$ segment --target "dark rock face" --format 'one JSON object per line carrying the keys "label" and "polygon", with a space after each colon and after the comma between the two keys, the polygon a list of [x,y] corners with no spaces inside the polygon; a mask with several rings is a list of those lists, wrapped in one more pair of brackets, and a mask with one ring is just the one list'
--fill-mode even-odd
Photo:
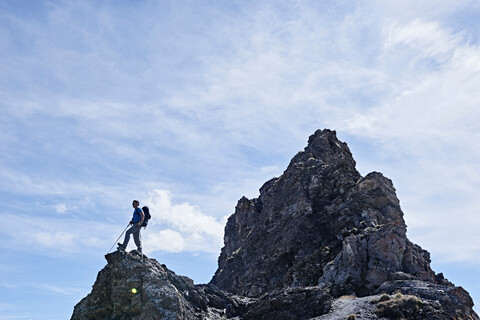
{"label": "dark rock face", "polygon": [[363,178],[355,168],[355,162],[346,143],[339,142],[334,131],[318,131],[310,137],[308,146],[294,157],[281,178],[269,180],[260,190],[260,198],[250,200],[243,198],[239,201],[234,214],[229,218],[225,231],[225,244],[219,259],[219,267],[211,282],[220,288],[236,294],[256,297],[276,289],[287,287],[310,286],[328,287],[334,298],[345,294],[368,295],[386,281],[407,278],[435,281],[435,274],[430,268],[429,253],[407,240],[406,226],[392,182],[379,173],[373,172]]}
{"label": "dark rock face", "polygon": [[108,263],[106,267],[100,271],[90,294],[79,302],[74,308],[71,320],[99,319],[137,320],[164,319],[179,320],[208,319],[212,320],[229,319],[308,319],[316,315],[325,313],[330,310],[332,298],[324,289],[317,287],[304,288],[306,287],[290,288],[273,292],[260,298],[252,298],[234,295],[228,292],[222,291],[212,284],[202,285],[194,285],[193,281],[187,277],[177,275],[155,260],[139,254],[135,251],[128,253],[117,252],[106,255]]}
{"label": "dark rock face", "polygon": [[[153,260],[146,258],[143,262],[141,256],[137,254],[115,252],[106,256],[108,264],[98,275],[95,283],[92,292],[75,306],[72,319],[196,319],[196,313],[198,309],[194,308],[187,298],[198,294],[191,280],[184,277],[178,276]],[[202,305],[202,301],[198,301],[198,305]]]}
{"label": "dark rock face", "polygon": [[[338,140],[334,131],[320,130],[309,138],[308,146],[294,157],[281,177],[269,180],[261,187],[259,197],[254,199],[241,198],[225,228],[224,244],[218,262],[218,269],[208,285],[194,285],[192,280],[175,274],[154,260],[146,258],[143,263],[137,253],[122,254],[116,253],[107,256],[108,264],[99,274],[91,293],[76,306],[72,319],[368,319],[480,319],[473,310],[473,302],[468,293],[432,271],[428,252],[408,240],[402,211],[392,182],[380,173],[373,172],[364,177],[360,175],[348,146]],[[130,287],[136,287],[138,292],[133,294]]]}
{"label": "dark rock face", "polygon": [[201,319],[207,317],[211,319],[225,319],[225,308],[239,305],[234,298],[230,299],[228,295],[210,285],[194,285],[193,281],[187,277],[177,275],[156,261],[145,256],[143,257],[135,251],[128,253],[122,253],[117,251],[106,256],[108,263],[106,267],[99,272],[91,293],[76,305],[71,319],[123,319],[127,320],[142,319]]}

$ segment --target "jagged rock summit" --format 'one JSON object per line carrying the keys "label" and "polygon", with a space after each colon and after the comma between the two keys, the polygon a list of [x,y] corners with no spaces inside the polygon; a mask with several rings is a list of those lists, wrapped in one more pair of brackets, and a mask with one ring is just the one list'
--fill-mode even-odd
{"label": "jagged rock summit", "polygon": [[327,286],[334,296],[349,294],[364,295],[371,293],[387,280],[417,279],[434,282],[436,277],[430,267],[429,253],[407,240],[406,227],[392,181],[374,171],[363,178],[355,168],[355,162],[347,145],[336,138],[335,132],[326,130],[317,132],[311,136],[307,148],[295,156],[282,176],[268,181],[260,190],[260,197],[251,200],[244,198],[240,200],[233,215],[229,218],[225,231],[225,244],[219,259],[219,267],[212,282],[223,289],[240,295],[259,296],[274,289],[296,286]]}
{"label": "jagged rock summit", "polygon": [[[261,187],[259,197],[254,199],[241,198],[225,228],[224,244],[218,262],[218,268],[209,284],[195,286],[190,279],[177,275],[153,259],[142,260],[134,253],[107,255],[108,265],[100,272],[90,294],[75,307],[72,319],[347,319],[480,319],[473,310],[473,301],[465,290],[454,285],[431,269],[429,253],[408,240],[402,211],[391,180],[376,172],[361,177],[347,144],[338,140],[335,131],[319,130],[309,137],[308,146],[293,158],[282,176],[270,180]],[[132,286],[139,290],[132,294]]]}

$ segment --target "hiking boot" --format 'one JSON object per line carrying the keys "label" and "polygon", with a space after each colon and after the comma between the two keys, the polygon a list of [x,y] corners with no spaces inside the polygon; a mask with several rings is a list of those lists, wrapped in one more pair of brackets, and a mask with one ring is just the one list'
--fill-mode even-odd
{"label": "hiking boot", "polygon": [[126,249],[127,248],[122,245],[124,244],[118,243],[118,248],[116,249],[120,250],[125,251]]}

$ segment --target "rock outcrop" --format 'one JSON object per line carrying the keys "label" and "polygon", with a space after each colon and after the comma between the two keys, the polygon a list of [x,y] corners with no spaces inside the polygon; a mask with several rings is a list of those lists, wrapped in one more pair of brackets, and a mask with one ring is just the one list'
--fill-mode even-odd
{"label": "rock outcrop", "polygon": [[[82,300],[75,308],[72,319],[340,319],[350,317],[354,319],[479,319],[473,310],[473,301],[465,290],[454,285],[431,269],[429,253],[408,240],[402,211],[392,182],[377,171],[362,177],[355,167],[355,162],[347,145],[338,140],[334,131],[319,130],[309,138],[307,147],[293,158],[282,176],[270,180],[261,187],[259,197],[254,199],[241,198],[225,228],[224,244],[218,262],[218,269],[208,285],[196,285],[188,278],[176,275],[154,260],[146,258],[143,263],[136,255],[115,253],[107,256],[108,264],[99,274],[91,294]],[[131,287],[139,288],[137,294],[131,293]]]}
{"label": "rock outcrop", "polygon": [[72,320],[99,319],[120,319],[124,320],[143,319],[224,319],[226,308],[235,301],[213,286],[201,285],[194,285],[193,281],[187,277],[177,275],[153,259],[141,255],[135,251],[124,253],[117,251],[105,256],[109,264],[99,272],[91,293],[75,306]]}

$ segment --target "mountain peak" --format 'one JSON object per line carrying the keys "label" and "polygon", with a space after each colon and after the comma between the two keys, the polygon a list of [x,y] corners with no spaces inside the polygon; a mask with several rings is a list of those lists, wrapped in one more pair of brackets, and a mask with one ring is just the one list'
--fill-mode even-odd
{"label": "mountain peak", "polygon": [[276,289],[301,286],[327,286],[333,296],[371,294],[386,281],[402,279],[407,275],[413,279],[435,281],[435,274],[430,267],[429,253],[411,243],[406,236],[406,227],[392,181],[375,171],[363,178],[355,168],[355,163],[347,144],[338,140],[334,130],[318,130],[309,138],[307,147],[296,155],[282,176],[269,181],[260,189],[260,198],[253,199],[242,198],[233,214],[228,220],[225,230],[225,244],[219,259],[219,267],[211,282],[224,290],[238,294],[256,297]]}
{"label": "mountain peak", "polygon": [[[406,318],[411,319],[479,319],[473,309],[473,301],[463,288],[457,287],[430,268],[430,253],[408,240],[402,210],[392,181],[379,172],[371,172],[363,178],[355,168],[355,162],[347,144],[338,140],[334,130],[317,130],[308,140],[308,145],[294,157],[283,174],[266,182],[260,189],[260,197],[251,199],[242,196],[225,226],[224,245],[218,259],[218,268],[209,284],[196,286],[191,279],[177,275],[153,259],[142,259],[138,253],[114,253],[106,256],[108,264],[99,274],[91,293],[76,306],[72,319],[205,319],[312,319],[331,319],[346,318],[345,310],[350,310],[359,315],[358,319]],[[137,289],[136,294],[131,291],[132,287]]]}
{"label": "mountain peak", "polygon": [[294,162],[308,161],[313,159],[320,162],[325,165],[329,165],[335,163],[338,165],[343,165],[347,164],[354,169],[356,164],[350,151],[347,144],[337,139],[336,132],[328,129],[318,130],[308,138],[308,144],[304,149],[304,151],[298,153],[291,161]]}

